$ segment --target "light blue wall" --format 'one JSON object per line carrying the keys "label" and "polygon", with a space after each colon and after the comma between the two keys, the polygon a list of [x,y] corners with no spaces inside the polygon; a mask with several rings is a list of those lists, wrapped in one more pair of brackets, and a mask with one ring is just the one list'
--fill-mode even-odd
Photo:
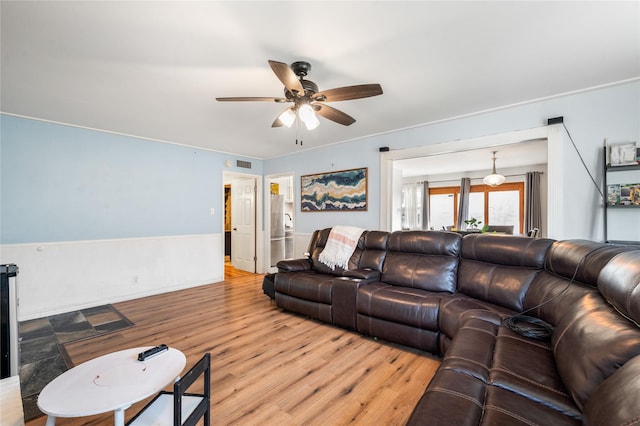
{"label": "light blue wall", "polygon": [[[309,233],[318,228],[342,224],[358,226],[369,229],[380,229],[379,216],[380,167],[378,148],[386,146],[393,150],[416,147],[540,127],[546,125],[548,118],[563,116],[564,122],[571,134],[590,171],[601,186],[602,178],[602,149],[605,137],[613,141],[640,141],[640,81],[637,80],[612,86],[525,104],[394,132],[268,160],[264,162],[264,175],[293,171],[296,175],[296,200],[299,200],[299,176],[304,174],[360,167],[369,167],[369,211],[346,213],[301,213],[297,202],[296,231]],[[565,181],[563,186],[574,189],[563,194],[566,218],[566,234],[574,238],[598,238],[601,234],[601,199],[573,148],[565,153],[563,167]],[[583,207],[585,198],[589,200],[589,207],[586,212]],[[571,206],[579,206],[580,211],[574,211]]]}
{"label": "light blue wall", "polygon": [[[251,173],[262,174],[262,162],[209,151],[11,116],[1,114],[1,173],[0,242],[4,244],[203,234],[221,233],[222,171],[235,171],[224,167],[225,160],[234,159],[251,160],[253,167]],[[210,207],[215,207],[216,215],[210,215]]]}
{"label": "light blue wall", "polygon": [[[549,117],[562,116],[589,168],[599,183],[601,179],[601,149],[605,138],[615,141],[640,141],[640,80],[428,125],[262,161],[219,153],[5,115],[1,115],[1,167],[0,244],[221,233],[222,171],[248,172],[224,166],[225,160],[245,159],[253,163],[251,174],[268,175],[293,171],[295,175],[296,200],[299,200],[300,175],[313,173],[367,167],[369,172],[368,211],[349,213],[301,213],[297,202],[296,233],[309,233],[316,229],[341,224],[379,230],[380,188],[379,147],[387,146],[395,150],[544,126]],[[566,221],[571,237],[596,239],[601,225],[599,199],[575,152],[567,152],[564,165],[565,185],[576,189],[564,194]],[[591,201],[591,211],[574,212],[570,207],[586,197]],[[210,216],[210,207],[216,208],[217,215]]]}

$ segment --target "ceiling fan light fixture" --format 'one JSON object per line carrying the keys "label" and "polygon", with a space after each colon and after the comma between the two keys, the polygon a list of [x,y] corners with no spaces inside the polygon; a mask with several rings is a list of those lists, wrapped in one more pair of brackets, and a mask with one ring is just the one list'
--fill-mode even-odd
{"label": "ceiling fan light fixture", "polygon": [[308,130],[312,130],[318,127],[320,123],[317,117],[315,112],[310,104],[305,103],[299,107],[298,111],[298,115],[305,125]]}
{"label": "ceiling fan light fixture", "polygon": [[290,128],[296,118],[296,115],[292,108],[289,108],[282,112],[278,118],[286,127]]}
{"label": "ceiling fan light fixture", "polygon": [[494,187],[498,186],[505,182],[506,180],[505,176],[497,173],[495,165],[496,159],[495,155],[498,151],[492,151],[493,156],[492,158],[493,162],[493,166],[492,173],[483,178],[483,182],[487,185]]}
{"label": "ceiling fan light fixture", "polygon": [[304,123],[308,130],[314,130],[320,123],[317,115],[334,122],[346,126],[353,124],[357,120],[338,109],[315,102],[326,102],[341,101],[366,98],[383,94],[381,84],[361,84],[335,88],[319,92],[317,84],[305,78],[311,69],[311,65],[305,61],[298,61],[291,64],[269,60],[269,67],[284,86],[284,97],[216,97],[217,101],[225,102],[234,101],[255,101],[285,103],[293,103],[294,105],[286,111],[281,113],[273,122],[271,128],[278,128],[283,126],[291,127],[297,118]]}

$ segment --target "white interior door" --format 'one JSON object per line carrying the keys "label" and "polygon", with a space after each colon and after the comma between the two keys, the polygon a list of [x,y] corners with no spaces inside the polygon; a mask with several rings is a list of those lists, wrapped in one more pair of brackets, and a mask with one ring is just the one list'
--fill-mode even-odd
{"label": "white interior door", "polygon": [[255,178],[236,178],[231,181],[231,261],[234,268],[256,273],[256,214],[255,210],[256,190],[256,182]]}

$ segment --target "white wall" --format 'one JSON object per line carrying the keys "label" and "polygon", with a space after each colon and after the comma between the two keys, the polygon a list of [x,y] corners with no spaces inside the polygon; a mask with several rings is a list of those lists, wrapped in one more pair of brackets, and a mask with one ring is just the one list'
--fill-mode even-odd
{"label": "white wall", "polygon": [[2,246],[2,263],[16,263],[20,268],[18,276],[19,320],[22,321],[104,304],[117,302],[191,287],[221,281],[224,276],[222,257],[223,238],[221,234],[202,235],[61,242],[7,244]]}

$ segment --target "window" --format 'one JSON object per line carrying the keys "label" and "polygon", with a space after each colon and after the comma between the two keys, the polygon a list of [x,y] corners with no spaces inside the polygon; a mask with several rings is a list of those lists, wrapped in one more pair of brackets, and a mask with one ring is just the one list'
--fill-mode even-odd
{"label": "window", "polygon": [[429,188],[430,228],[437,230],[443,230],[455,226],[457,214],[459,188]]}
{"label": "window", "polygon": [[[506,183],[494,188],[486,185],[472,185],[469,197],[469,218],[475,218],[482,221],[483,225],[513,225],[515,232],[523,233],[524,219],[524,182]],[[429,188],[430,227],[437,230],[444,229],[451,226],[455,226],[457,220],[458,200],[460,191],[460,187],[446,187],[442,188]]]}

